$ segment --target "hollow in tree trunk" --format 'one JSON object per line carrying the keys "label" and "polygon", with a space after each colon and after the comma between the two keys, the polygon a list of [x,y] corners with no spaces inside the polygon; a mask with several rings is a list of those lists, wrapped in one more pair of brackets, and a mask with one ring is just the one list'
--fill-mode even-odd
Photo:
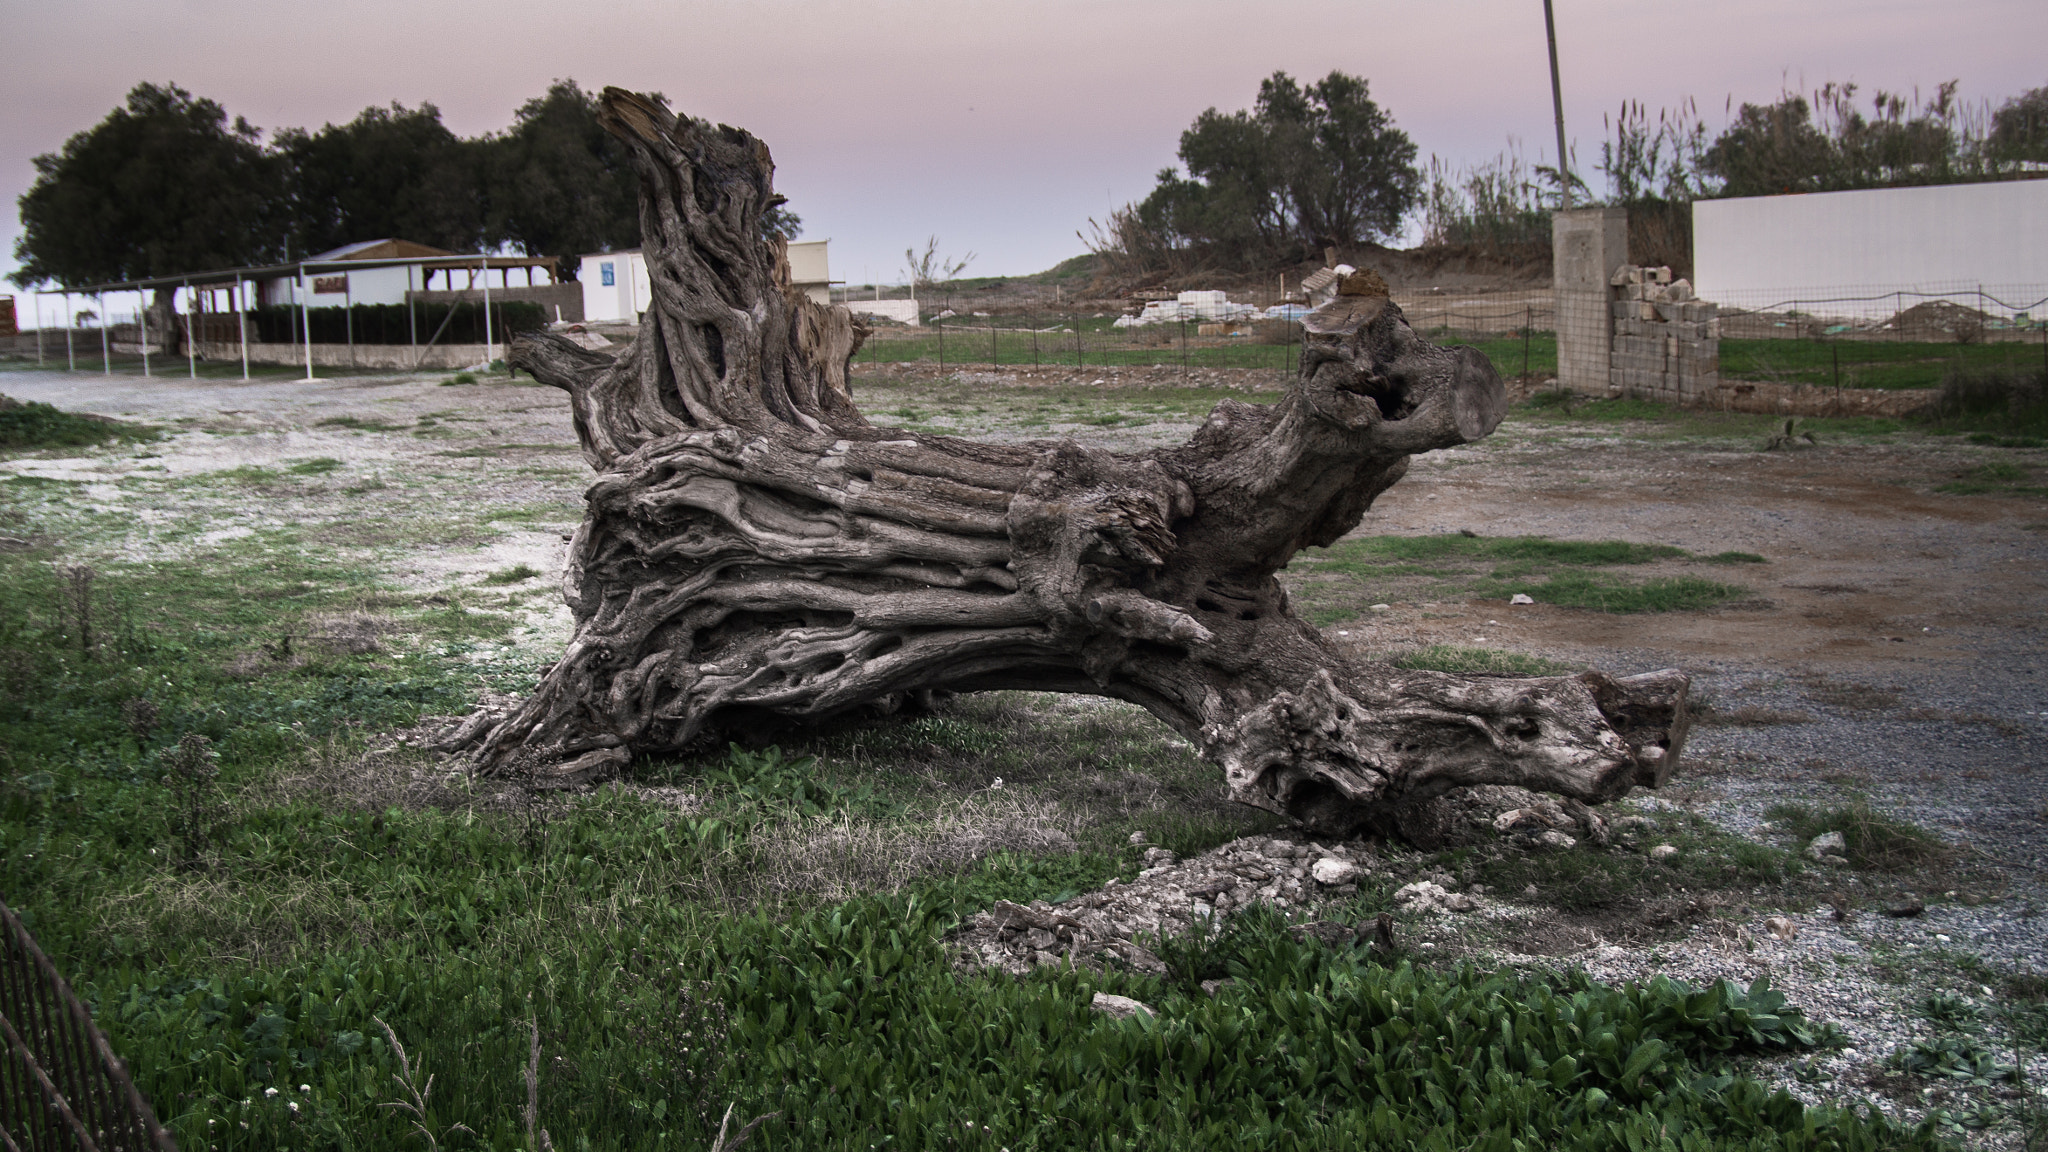
{"label": "hollow in tree trunk", "polygon": [[1142,705],[1222,766],[1231,798],[1285,815],[1320,833],[1397,832],[1418,803],[1462,785],[1512,784],[1594,804],[1663,780],[1676,762],[1687,724],[1683,674],[1517,678],[1403,670],[1355,658],[1293,614],[1277,574],[1301,548],[1337,541],[1405,471],[1411,456],[1490,434],[1507,408],[1502,382],[1481,353],[1422,341],[1374,276],[1353,277],[1344,294],[1308,317],[1299,379],[1270,407],[1224,400],[1184,446],[1122,455],[1061,440],[999,446],[875,426],[858,411],[848,388],[848,366],[867,333],[844,308],[820,306],[792,289],[782,243],[762,236],[761,215],[775,203],[769,149],[744,131],[674,116],[646,97],[608,88],[602,120],[632,151],[642,182],[641,218],[652,297],[636,339],[615,357],[545,334],[514,345],[512,363],[570,394],[583,454],[598,474],[562,580],[576,627],[565,654],[523,703],[476,713],[449,740],[491,771],[531,762],[562,784],[615,774],[636,755],[680,750],[730,731],[926,701],[935,693],[1021,688],[1105,695]]}

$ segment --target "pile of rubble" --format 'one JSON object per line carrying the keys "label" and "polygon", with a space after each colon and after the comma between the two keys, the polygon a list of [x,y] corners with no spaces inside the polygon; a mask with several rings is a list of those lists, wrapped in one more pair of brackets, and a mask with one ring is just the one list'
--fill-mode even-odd
{"label": "pile of rubble", "polygon": [[[1308,909],[1323,901],[1355,895],[1362,880],[1395,881],[1396,865],[1366,842],[1323,843],[1292,831],[1283,835],[1246,837],[1184,861],[1162,847],[1145,848],[1143,870],[1129,884],[1113,880],[1100,889],[1057,904],[1000,902],[971,918],[948,938],[961,970],[990,967],[1021,975],[1040,965],[1067,963],[1097,969],[1109,958],[1145,972],[1164,972],[1164,964],[1143,942],[1186,933],[1197,924],[1261,903],[1283,909]],[[1436,838],[1440,844],[1492,842],[1511,852],[1567,851],[1585,837],[1606,845],[1611,834],[1607,820],[1586,806],[1510,787],[1488,786],[1461,790],[1441,800]],[[1397,911],[1462,915],[1486,908],[1482,886],[1460,890],[1449,873],[1433,870],[1410,876],[1392,895]],[[1299,927],[1321,937],[1371,942],[1377,926],[1316,923]],[[1644,818],[1628,817],[1614,825],[1613,832],[1632,834]],[[1144,844],[1142,832],[1131,843]]]}
{"label": "pile of rubble", "polygon": [[1718,344],[1720,336],[1717,304],[1696,299],[1689,281],[1673,278],[1671,268],[1622,265],[1612,277],[1612,348],[1609,384],[1621,394],[1675,402],[1698,396],[1719,386]]}
{"label": "pile of rubble", "polygon": [[1054,906],[1038,900],[1028,907],[1003,900],[972,918],[950,938],[962,968],[993,967],[1021,975],[1038,965],[1071,962],[1077,966],[1100,967],[1105,956],[1115,957],[1142,971],[1163,972],[1165,965],[1138,940],[1185,933],[1198,922],[1261,902],[1283,909],[1308,905],[1323,897],[1355,894],[1359,878],[1383,872],[1376,854],[1365,844],[1339,843],[1328,847],[1306,838],[1247,837],[1185,861],[1163,847],[1146,848],[1144,869],[1128,885],[1114,880],[1098,890]]}

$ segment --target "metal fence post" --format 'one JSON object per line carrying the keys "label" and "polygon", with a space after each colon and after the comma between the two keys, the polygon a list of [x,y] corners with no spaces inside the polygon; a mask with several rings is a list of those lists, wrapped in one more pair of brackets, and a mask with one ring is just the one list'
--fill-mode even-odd
{"label": "metal fence post", "polygon": [[1525,304],[1525,315],[1523,329],[1523,357],[1522,376],[1525,382],[1530,373],[1530,347],[1533,324],[1533,307]]}

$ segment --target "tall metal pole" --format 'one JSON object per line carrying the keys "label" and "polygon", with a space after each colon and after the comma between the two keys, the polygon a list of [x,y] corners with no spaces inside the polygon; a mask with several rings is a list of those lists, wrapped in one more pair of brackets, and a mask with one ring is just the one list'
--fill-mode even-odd
{"label": "tall metal pole", "polygon": [[188,363],[189,378],[196,380],[196,350],[198,322],[198,294],[188,282],[186,286],[188,304],[186,325],[187,329]]}
{"label": "tall metal pole", "polygon": [[42,291],[36,291],[35,297],[38,367],[42,367],[44,363],[44,323],[42,309]]}
{"label": "tall metal pole", "polygon": [[485,326],[485,342],[484,353],[487,367],[491,358],[492,338],[493,334],[491,322],[488,274],[488,257],[485,255],[483,262],[483,283],[482,292]]}
{"label": "tall metal pole", "polygon": [[72,309],[69,298],[69,294],[67,291],[64,296],[65,302],[67,359],[68,363],[67,371],[76,371],[75,352],[73,345],[72,320]]}
{"label": "tall metal pole", "polygon": [[238,278],[234,291],[234,297],[238,313],[241,357],[242,361],[242,376],[245,381],[249,379],[249,355],[247,325],[248,317],[246,280]]}
{"label": "tall metal pole", "polygon": [[101,342],[103,358],[103,375],[111,376],[111,368],[108,320],[103,292],[96,296],[96,306],[99,313]]}
{"label": "tall metal pole", "polygon": [[138,324],[138,343],[142,354],[145,379],[152,375],[147,332],[147,306],[148,298],[146,290],[138,289],[139,310],[137,314]]}
{"label": "tall metal pole", "polygon": [[305,340],[305,349],[306,381],[314,380],[312,343],[310,336],[310,295],[309,286],[306,282],[305,265],[301,263],[296,286],[299,294],[301,306],[302,330]]}
{"label": "tall metal pole", "polygon": [[1544,0],[1544,11],[1558,152],[1557,164],[1560,180],[1562,210],[1570,210],[1572,202],[1572,191],[1562,104],[1552,0]]}

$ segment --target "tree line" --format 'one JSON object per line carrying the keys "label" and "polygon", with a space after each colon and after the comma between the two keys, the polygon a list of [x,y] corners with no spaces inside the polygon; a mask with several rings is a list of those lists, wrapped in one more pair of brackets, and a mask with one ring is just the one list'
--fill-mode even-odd
{"label": "tree line", "polygon": [[1578,166],[1529,164],[1514,147],[1494,160],[1457,171],[1433,158],[1426,172],[1416,165],[1417,146],[1370,95],[1368,80],[1336,71],[1306,86],[1281,71],[1262,81],[1252,108],[1228,114],[1209,108],[1180,136],[1178,166],[1160,171],[1151,194],[1095,223],[1090,245],[1115,274],[1155,277],[1202,271],[1249,271],[1320,259],[1324,249],[1392,239],[1419,209],[1425,244],[1469,248],[1513,258],[1548,255],[1550,214],[1562,204],[1569,180],[1572,203],[1629,206],[1633,248],[1654,262],[1690,265],[1689,205],[1696,198],[1754,196],[2048,176],[2048,87],[2033,89],[1995,107],[1965,105],[1951,80],[1926,99],[1880,90],[1865,101],[1854,84],[1828,84],[1811,95],[1787,92],[1773,103],[1730,105],[1726,127],[1712,132],[1689,103],[1652,121],[1638,101],[1605,119],[1597,171],[1608,184],[1603,195],[1591,190]]}
{"label": "tree line", "polygon": [[[174,275],[199,270],[290,261],[357,241],[396,237],[464,253],[510,248],[529,256],[567,257],[639,244],[638,181],[625,150],[598,124],[596,96],[564,78],[521,106],[506,130],[465,139],[446,128],[435,105],[370,107],[346,124],[265,133],[215,102],[173,85],[140,84],[98,125],[70,137],[61,150],[35,158],[36,180],[18,202],[23,231],[15,247],[17,285],[73,285]],[[779,208],[768,227],[790,238],[802,227],[795,214]],[[564,259],[563,273],[574,276],[575,263]]]}

